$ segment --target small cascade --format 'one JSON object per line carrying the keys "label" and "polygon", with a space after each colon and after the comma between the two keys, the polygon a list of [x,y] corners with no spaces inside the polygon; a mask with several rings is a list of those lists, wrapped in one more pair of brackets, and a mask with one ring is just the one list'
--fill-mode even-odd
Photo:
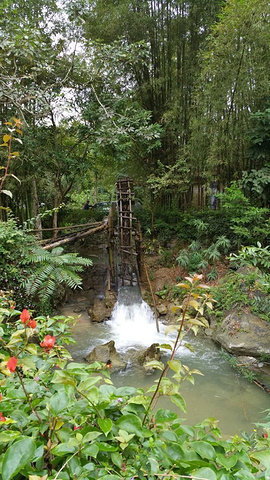
{"label": "small cascade", "polygon": [[147,303],[142,300],[138,286],[134,286],[128,287],[120,287],[118,293],[118,300],[112,313],[111,319],[108,323],[110,327],[111,337],[115,342],[117,349],[122,350],[129,347],[149,346],[153,343],[164,341],[164,334],[158,333],[156,329],[155,317],[151,309]]}

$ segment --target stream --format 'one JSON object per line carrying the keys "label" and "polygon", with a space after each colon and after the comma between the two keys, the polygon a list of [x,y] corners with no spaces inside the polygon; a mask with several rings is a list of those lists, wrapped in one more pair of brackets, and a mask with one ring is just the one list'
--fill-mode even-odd
{"label": "stream", "polygon": [[[195,424],[201,422],[208,417],[213,417],[219,421],[218,425],[224,437],[231,436],[243,432],[252,433],[256,427],[255,423],[264,421],[266,415],[265,410],[269,409],[269,395],[257,386],[240,376],[231,366],[220,350],[209,338],[190,336],[187,341],[193,345],[194,353],[183,346],[177,351],[177,357],[191,369],[198,369],[203,375],[195,375],[195,384],[185,381],[181,387],[181,393],[187,403],[187,415],[181,411],[167,399],[160,399],[156,408],[166,408],[176,411],[186,424]],[[92,323],[86,310],[89,305],[89,299],[86,292],[76,291],[68,303],[61,308],[60,314],[78,317],[72,335],[78,344],[67,346],[75,362],[83,362],[86,355],[96,346],[114,339],[116,349],[128,363],[127,369],[120,373],[112,373],[112,380],[116,387],[124,386],[131,386],[149,388],[160,374],[147,375],[128,362],[135,350],[144,350],[153,343],[168,343],[168,340],[173,340],[173,336],[168,338],[164,332],[165,326],[160,324],[160,333],[157,333],[154,316],[149,306],[138,297],[131,298],[124,292],[119,294],[117,303],[110,320],[102,323]],[[168,358],[168,351],[164,350],[161,360],[165,363]],[[82,310],[79,314],[73,311]]]}

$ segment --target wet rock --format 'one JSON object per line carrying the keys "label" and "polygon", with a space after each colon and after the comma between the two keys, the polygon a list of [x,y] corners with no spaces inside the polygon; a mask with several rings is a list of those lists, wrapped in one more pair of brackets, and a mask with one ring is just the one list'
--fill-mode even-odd
{"label": "wet rock", "polygon": [[160,348],[158,343],[154,343],[143,352],[141,352],[137,357],[138,364],[142,366],[145,373],[149,374],[154,372],[155,368],[151,366],[148,366],[147,363],[152,361],[155,360],[160,360],[161,356]]}
{"label": "wet rock", "polygon": [[253,357],[249,356],[239,356],[235,358],[237,358],[238,364],[240,366],[250,366],[259,367],[259,364],[257,359]]}
{"label": "wet rock", "polygon": [[99,323],[109,319],[111,316],[116,300],[116,296],[114,292],[111,292],[107,291],[104,296],[99,296],[94,299],[94,303],[93,305],[88,311],[90,317],[93,322],[97,322]]}
{"label": "wet rock", "polygon": [[85,310],[83,309],[85,308],[79,307],[75,307],[73,310],[74,313],[80,313]]}
{"label": "wet rock", "polygon": [[213,339],[230,353],[236,356],[249,356],[257,358],[270,354],[270,324],[252,313],[247,311],[239,313],[238,311],[231,311],[224,319],[221,324],[217,326],[213,335]]}
{"label": "wet rock", "polygon": [[85,357],[85,360],[90,363],[92,363],[96,361],[101,362],[107,365],[113,371],[117,371],[124,370],[128,364],[124,361],[117,351],[115,347],[115,342],[111,340],[111,341],[96,347]]}

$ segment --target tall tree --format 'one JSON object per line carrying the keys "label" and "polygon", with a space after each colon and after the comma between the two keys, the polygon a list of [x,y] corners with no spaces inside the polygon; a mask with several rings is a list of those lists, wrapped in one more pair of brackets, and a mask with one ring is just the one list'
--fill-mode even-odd
{"label": "tall tree", "polygon": [[192,117],[192,134],[189,149],[190,164],[194,165],[193,172],[193,177],[198,176],[204,181],[212,179],[220,180],[221,185],[227,185],[231,180],[241,177],[242,171],[249,168],[249,161],[247,153],[248,140],[248,133],[251,120],[251,112],[264,109],[269,100],[270,86],[269,78],[270,56],[270,19],[269,2],[265,0],[229,0],[225,5],[219,23],[215,24],[209,37],[207,46],[201,57],[203,68],[197,87]]}

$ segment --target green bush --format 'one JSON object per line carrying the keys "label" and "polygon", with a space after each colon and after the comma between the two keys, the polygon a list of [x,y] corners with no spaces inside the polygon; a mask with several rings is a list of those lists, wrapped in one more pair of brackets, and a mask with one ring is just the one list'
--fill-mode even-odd
{"label": "green bush", "polygon": [[252,269],[247,268],[242,272],[238,272],[230,271],[225,277],[220,280],[219,285],[213,288],[212,292],[217,302],[214,313],[223,315],[231,309],[234,308],[241,310],[245,307],[249,307],[251,311],[267,321],[270,321],[270,279],[269,275],[262,274],[258,269]]}

